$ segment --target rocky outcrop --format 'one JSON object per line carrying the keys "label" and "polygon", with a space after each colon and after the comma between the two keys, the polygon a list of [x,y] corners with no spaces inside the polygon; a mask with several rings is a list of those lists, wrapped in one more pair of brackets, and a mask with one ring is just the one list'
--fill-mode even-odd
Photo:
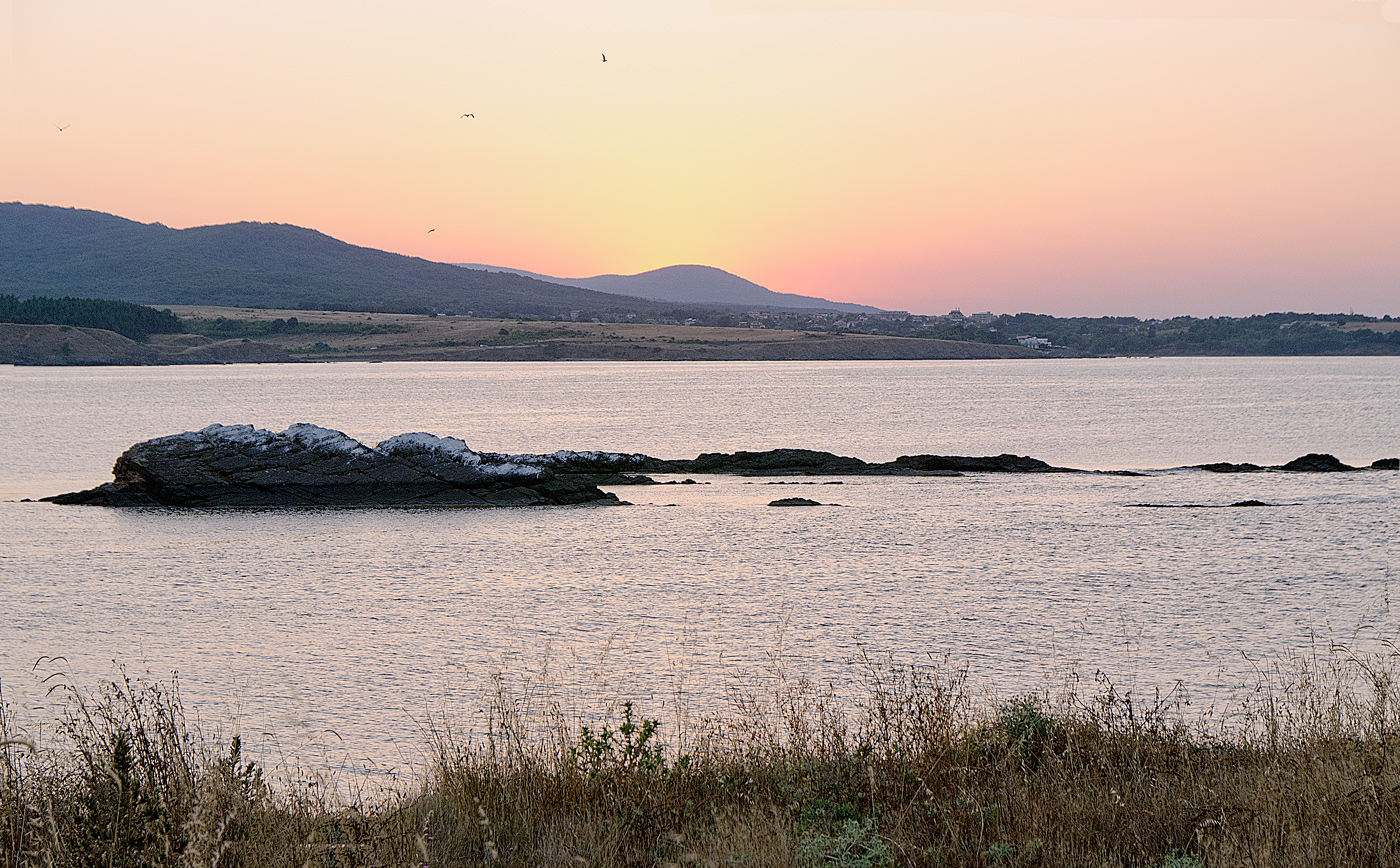
{"label": "rocky outcrop", "polygon": [[1295,459],[1276,468],[1283,471],[1302,472],[1332,472],[1349,471],[1358,469],[1343,463],[1333,455],[1318,453],[1311,453]]}
{"label": "rocky outcrop", "polygon": [[43,498],[54,503],[114,506],[227,507],[525,506],[621,503],[615,495],[603,492],[585,480],[556,475],[551,469],[471,451],[461,440],[422,434],[399,435],[371,448],[340,432],[299,423],[280,433],[240,426],[214,425],[198,431],[145,441],[128,449],[114,464],[114,482],[85,491]]}
{"label": "rocky outcrop", "polygon": [[1240,473],[1260,471],[1267,468],[1250,463],[1243,463],[1216,462],[1207,464],[1195,465],[1189,469],[1197,469],[1217,473]]}
{"label": "rocky outcrop", "polygon": [[[278,433],[242,426],[218,426],[138,443],[117,458],[113,482],[89,490],[43,498],[53,503],[116,506],[196,507],[525,506],[622,503],[617,497],[596,487],[655,484],[645,473],[730,474],[745,476],[960,475],[967,473],[1080,473],[1025,456],[905,456],[880,464],[813,450],[781,449],[758,452],[706,453],[690,460],[666,460],[635,453],[557,451],[553,453],[513,455],[474,451],[461,440],[422,433],[400,434],[371,448],[338,431],[300,423]],[[1284,465],[1210,464],[1195,467],[1215,472],[1283,471],[1318,472],[1358,470],[1327,454],[1309,454]],[[803,498],[785,498],[770,505],[821,505]],[[1385,458],[1371,465],[1376,469],[1400,469],[1400,461]],[[1242,501],[1237,506],[1265,505],[1255,501]]]}
{"label": "rocky outcrop", "polygon": [[759,452],[705,453],[690,461],[674,462],[677,467],[675,472],[705,474],[731,474],[747,476],[787,475],[866,475],[880,472],[881,465],[871,464],[856,458],[838,456],[831,453],[801,449],[778,449]]}
{"label": "rocky outcrop", "polygon": [[806,498],[798,497],[779,498],[767,504],[771,507],[819,506],[823,506],[820,502]]}
{"label": "rocky outcrop", "polygon": [[[1242,463],[1238,464],[1223,462],[1194,465],[1187,469],[1197,469],[1217,473],[1238,473],[1255,472],[1268,470],[1292,472],[1343,472],[1361,469],[1344,463],[1331,454],[1321,453],[1310,453],[1281,465],[1262,466],[1250,463]],[[1370,465],[1371,469],[1400,469],[1400,459],[1381,459]],[[1386,462],[1393,462],[1388,467]]]}
{"label": "rocky outcrop", "polygon": [[1052,472],[1079,472],[1069,468],[1054,467],[1043,461],[1029,457],[1006,454],[982,457],[924,455],[902,456],[890,462],[874,463],[826,452],[802,449],[776,449],[758,452],[704,453],[694,459],[670,461],[639,456],[618,456],[632,462],[630,469],[669,473],[730,474],[745,476],[926,475],[955,476],[970,472],[1029,473]]}
{"label": "rocky outcrop", "polygon": [[954,472],[958,473],[975,472],[1015,473],[1078,472],[1073,469],[1052,466],[1038,459],[1004,453],[996,456],[980,457],[925,455],[901,456],[892,463],[897,467],[923,472]]}

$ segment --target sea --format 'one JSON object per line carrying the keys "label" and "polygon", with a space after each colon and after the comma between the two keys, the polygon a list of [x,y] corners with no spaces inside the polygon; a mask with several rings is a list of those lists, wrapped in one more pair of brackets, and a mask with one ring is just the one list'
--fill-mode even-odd
{"label": "sea", "polygon": [[[953,667],[990,703],[1080,680],[1218,715],[1288,661],[1316,653],[1395,657],[1400,625],[1392,599],[1400,541],[1400,472],[1211,474],[1188,465],[1220,461],[1277,464],[1317,451],[1357,466],[1400,455],[1400,357],[1150,358],[965,361],[386,363],[0,369],[0,693],[12,725],[56,745],[55,723],[72,696],[124,678],[178,685],[191,724],[205,734],[237,734],[268,763],[396,785],[421,773],[430,733],[447,726],[472,738],[501,696],[528,702],[543,689],[579,722],[597,721],[623,701],[662,721],[732,714],[738,697],[789,678],[854,697],[872,662]],[[502,509],[186,510],[56,506],[33,499],[109,482],[112,463],[132,443],[221,423],[280,430],[301,421],[339,430],[370,445],[405,431],[460,437],[475,449],[508,453],[598,449],[683,459],[707,452],[796,447],[883,461],[907,454],[1028,455],[1063,467],[1143,473],[801,478],[693,477],[698,484],[615,487],[629,506]],[[774,509],[770,501],[803,495],[824,506]]]}

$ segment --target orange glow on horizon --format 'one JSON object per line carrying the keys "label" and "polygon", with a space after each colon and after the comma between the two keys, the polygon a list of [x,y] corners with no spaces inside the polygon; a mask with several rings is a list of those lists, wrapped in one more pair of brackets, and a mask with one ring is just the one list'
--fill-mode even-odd
{"label": "orange glow on horizon", "polygon": [[473,8],[429,0],[403,8],[312,0],[291,6],[258,0],[218,10],[151,0],[109,5],[10,0],[1,16],[0,199],[83,207],[176,226],[250,220],[297,223],[353,243],[449,262],[478,262],[567,277],[638,272],[676,263],[713,264],[776,290],[924,312],[966,309],[1104,315],[1237,314],[1285,309],[1400,313],[1400,26],[1384,23],[1381,6],[1333,17],[1114,20],[957,12],[958,3],[789,2],[530,4]]}

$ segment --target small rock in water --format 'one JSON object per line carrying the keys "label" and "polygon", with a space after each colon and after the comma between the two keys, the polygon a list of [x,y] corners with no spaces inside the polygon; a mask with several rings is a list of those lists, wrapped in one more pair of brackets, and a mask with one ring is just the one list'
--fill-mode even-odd
{"label": "small rock in water", "polygon": [[775,507],[806,506],[823,506],[820,502],[806,498],[796,497],[789,497],[772,501],[767,505]]}
{"label": "small rock in water", "polygon": [[1236,502],[1229,505],[1232,507],[1257,507],[1270,506],[1270,504],[1257,500],[1250,499]]}
{"label": "small rock in water", "polygon": [[1371,469],[1388,470],[1400,470],[1400,458],[1387,458],[1374,461],[1371,465]]}

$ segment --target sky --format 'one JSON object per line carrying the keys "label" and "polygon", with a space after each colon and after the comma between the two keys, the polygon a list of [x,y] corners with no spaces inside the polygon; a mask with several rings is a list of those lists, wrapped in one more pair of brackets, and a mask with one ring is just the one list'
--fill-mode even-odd
{"label": "sky", "polygon": [[248,220],[306,225],[348,242],[446,262],[480,262],[566,277],[634,273],[683,262],[717,266],[776,290],[923,313],[991,311],[1101,316],[1243,315],[1282,310],[1400,315],[1400,0],[395,0],[0,0],[0,200],[86,208],[178,227]]}

